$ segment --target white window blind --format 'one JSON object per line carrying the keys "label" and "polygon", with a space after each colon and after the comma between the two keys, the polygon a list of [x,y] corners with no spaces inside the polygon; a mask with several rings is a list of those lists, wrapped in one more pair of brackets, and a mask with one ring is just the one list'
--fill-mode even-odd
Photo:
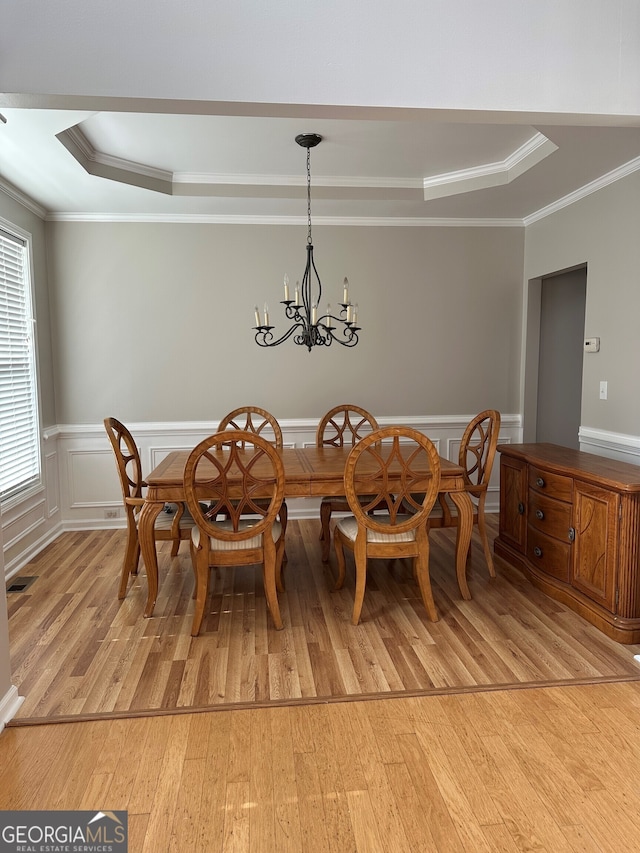
{"label": "white window blind", "polygon": [[4,501],[38,481],[40,477],[40,453],[36,386],[33,317],[26,241],[0,228],[0,501]]}

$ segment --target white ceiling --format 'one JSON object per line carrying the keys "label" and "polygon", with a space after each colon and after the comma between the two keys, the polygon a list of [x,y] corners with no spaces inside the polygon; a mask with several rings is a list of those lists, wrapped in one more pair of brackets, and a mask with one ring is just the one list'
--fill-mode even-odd
{"label": "white ceiling", "polygon": [[443,221],[522,224],[640,167],[640,4],[622,0],[593,0],[585,17],[581,0],[539,0],[534,4],[514,4],[509,0],[452,0],[447,4],[397,0],[390,12],[387,0],[299,4],[298,0],[273,0],[265,6],[251,0],[157,4],[157,0],[116,0],[89,8],[85,1],[6,0],[0,34],[0,67],[5,93],[0,95],[0,186],[28,200],[47,218],[163,218],[181,221],[296,222],[306,220],[305,151],[293,142],[299,132],[316,132],[325,138],[311,153],[313,222],[415,224]]}

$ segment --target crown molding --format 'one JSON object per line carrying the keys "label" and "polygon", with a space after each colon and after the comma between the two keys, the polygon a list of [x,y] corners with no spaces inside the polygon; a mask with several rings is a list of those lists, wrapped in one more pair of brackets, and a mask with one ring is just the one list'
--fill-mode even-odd
{"label": "crown molding", "polygon": [[[88,173],[115,181],[139,186],[167,194],[180,195],[179,187],[201,188],[202,194],[207,194],[206,189],[219,186],[305,187],[307,177],[300,175],[275,175],[223,174],[199,172],[172,172],[107,154],[96,149],[88,139],[78,124],[57,134],[57,138]],[[514,152],[502,161],[422,179],[411,178],[350,176],[314,176],[314,187],[319,188],[423,190],[424,201],[509,183],[558,148],[539,131]]]}
{"label": "crown molding", "polygon": [[96,150],[77,124],[76,125],[57,134],[57,138],[85,171],[89,174],[117,182],[136,186],[165,194],[172,194],[172,173],[157,168],[105,154]]}
{"label": "crown molding", "polygon": [[[200,214],[128,214],[114,213],[71,212],[48,214],[45,220],[55,222],[152,223],[241,225],[297,226],[307,224],[307,219],[303,217]],[[524,227],[523,219],[494,219],[486,218],[470,219],[441,218],[329,217],[314,217],[313,226],[394,227],[483,227],[487,228]]]}
{"label": "crown molding", "polygon": [[[306,187],[306,176],[235,174],[221,174],[186,172],[174,172],[172,178],[174,184],[217,185]],[[313,181],[313,187],[340,188],[378,188],[420,190],[423,184],[422,179],[404,179],[391,177],[314,176]]]}
{"label": "crown molding", "polygon": [[14,186],[0,177],[0,191],[17,202],[43,220],[47,219],[47,211],[27,195],[23,193]]}
{"label": "crown molding", "polygon": [[549,205],[523,218],[524,227],[530,225],[562,209],[571,205],[597,191],[635,172],[640,170],[640,157],[638,157],[599,178]]}
{"label": "crown molding", "polygon": [[471,168],[443,174],[424,179],[423,185],[425,201],[492,187],[508,184],[558,149],[558,146],[545,137],[542,133],[538,132],[504,160]]}

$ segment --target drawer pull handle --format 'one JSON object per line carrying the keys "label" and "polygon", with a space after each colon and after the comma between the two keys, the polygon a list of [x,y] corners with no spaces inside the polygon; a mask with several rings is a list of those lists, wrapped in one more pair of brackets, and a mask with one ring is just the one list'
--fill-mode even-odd
{"label": "drawer pull handle", "polygon": [[524,503],[520,502],[518,504],[518,513],[521,515],[523,515],[525,511]]}
{"label": "drawer pull handle", "polygon": [[544,519],[544,513],[541,509],[537,509],[535,514],[537,519],[542,520]]}
{"label": "drawer pull handle", "polygon": [[575,528],[571,527],[569,528],[568,537],[570,542],[574,542],[575,540]]}
{"label": "drawer pull handle", "polygon": [[545,486],[545,482],[543,478],[539,477],[536,480],[536,485],[541,488]]}
{"label": "drawer pull handle", "polygon": [[542,557],[542,550],[539,546],[535,546],[533,550],[536,557]]}

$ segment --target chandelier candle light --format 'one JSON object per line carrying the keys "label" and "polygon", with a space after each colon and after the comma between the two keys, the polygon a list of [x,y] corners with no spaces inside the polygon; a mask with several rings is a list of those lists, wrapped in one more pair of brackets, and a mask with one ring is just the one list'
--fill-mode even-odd
{"label": "chandelier candle light", "polygon": [[310,149],[318,145],[323,138],[318,134],[306,133],[295,137],[296,144],[307,149],[307,212],[308,216],[307,261],[301,284],[297,280],[292,298],[290,298],[289,277],[284,275],[284,298],[281,302],[284,306],[285,316],[294,323],[280,338],[274,338],[269,320],[269,308],[265,302],[262,319],[257,305],[255,309],[255,339],[258,346],[267,347],[279,345],[292,336],[295,343],[307,347],[310,352],[313,346],[329,346],[335,341],[343,346],[352,347],[358,343],[358,306],[350,303],[348,278],[344,278],[339,317],[332,314],[331,305],[327,304],[326,313],[319,315],[319,308],[322,292],[322,285],[314,262],[311,229],[311,198]]}

